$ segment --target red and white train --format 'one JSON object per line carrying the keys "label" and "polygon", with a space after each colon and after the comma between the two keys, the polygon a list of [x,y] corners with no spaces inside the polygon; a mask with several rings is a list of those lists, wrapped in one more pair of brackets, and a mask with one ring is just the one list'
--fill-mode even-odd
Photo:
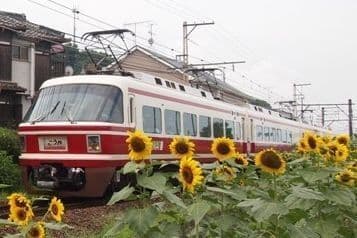
{"label": "red and white train", "polygon": [[138,73],[135,77],[108,75],[91,75],[64,77],[49,80],[44,83],[35,102],[28,112],[23,123],[18,127],[23,144],[23,150],[20,160],[24,182],[29,191],[36,189],[49,189],[58,192],[60,196],[78,196],[95,197],[102,196],[108,187],[120,181],[117,172],[128,160],[128,148],[125,142],[128,130],[140,129],[153,138],[153,148],[152,159],[174,160],[167,147],[175,135],[188,135],[195,144],[197,158],[202,162],[215,160],[209,149],[213,138],[225,136],[234,139],[237,149],[241,153],[255,153],[265,148],[273,147],[282,150],[290,150],[305,129],[327,134],[327,130],[280,117],[279,113],[253,106],[242,107],[226,103],[215,99],[206,91],[148,75]]}

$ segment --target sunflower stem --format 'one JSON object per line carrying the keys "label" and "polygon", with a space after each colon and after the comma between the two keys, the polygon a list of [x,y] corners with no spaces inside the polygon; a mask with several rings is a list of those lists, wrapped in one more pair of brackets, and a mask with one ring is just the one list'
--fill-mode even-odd
{"label": "sunflower stem", "polygon": [[200,224],[195,224],[195,237],[198,238],[199,238],[199,226],[198,225]]}

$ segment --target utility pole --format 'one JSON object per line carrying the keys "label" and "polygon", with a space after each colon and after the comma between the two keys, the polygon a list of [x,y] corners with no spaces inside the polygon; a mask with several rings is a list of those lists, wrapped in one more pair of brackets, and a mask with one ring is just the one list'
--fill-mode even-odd
{"label": "utility pole", "polygon": [[349,127],[349,135],[352,140],[353,137],[353,117],[352,104],[352,100],[350,99],[348,99],[348,111]]}
{"label": "utility pole", "polygon": [[322,115],[321,122],[322,120],[322,127],[324,127],[325,123],[325,107],[322,107],[321,111]]}
{"label": "utility pole", "polygon": [[[198,23],[190,23],[190,24],[185,21],[184,23],[183,21],[183,56],[182,54],[183,60],[183,67],[184,71],[187,67],[188,63],[188,38],[189,36],[197,26],[209,25],[213,25],[214,23],[215,22],[211,22],[205,23],[206,22]],[[192,27],[190,31],[188,33],[188,27]],[[184,81],[186,78],[185,73],[184,75]]]}
{"label": "utility pole", "polygon": [[76,18],[77,20],[76,14],[79,14],[80,13],[78,9],[74,6],[72,10],[73,16],[73,45],[75,48],[76,42]]}
{"label": "utility pole", "polygon": [[294,110],[294,115],[296,119],[298,116],[297,110],[298,104],[298,100],[300,100],[301,110],[300,117],[302,121],[304,118],[304,106],[303,102],[304,98],[304,94],[302,92],[302,87],[306,86],[310,86],[312,84],[308,83],[300,84],[295,84],[294,82],[293,86],[294,90],[293,95],[295,103]]}

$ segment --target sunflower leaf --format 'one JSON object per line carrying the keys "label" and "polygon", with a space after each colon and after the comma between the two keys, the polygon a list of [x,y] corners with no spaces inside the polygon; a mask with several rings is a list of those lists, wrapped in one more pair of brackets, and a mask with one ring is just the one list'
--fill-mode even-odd
{"label": "sunflower leaf", "polygon": [[167,180],[165,176],[161,173],[155,173],[155,174],[151,176],[147,176],[143,174],[139,175],[137,181],[138,185],[145,188],[149,189],[154,190],[160,194],[163,194],[163,192],[165,189],[165,185]]}
{"label": "sunflower leaf", "polygon": [[239,193],[220,188],[216,187],[213,187],[207,186],[207,190],[213,192],[224,194],[228,195],[229,196],[234,199],[238,200],[242,200],[246,198],[245,194],[243,193]]}
{"label": "sunflower leaf", "polygon": [[115,192],[112,196],[107,205],[112,205],[119,201],[127,199],[134,191],[135,189],[129,185],[128,185],[122,189],[118,192]]}
{"label": "sunflower leaf", "polygon": [[316,169],[314,168],[308,169],[304,168],[306,169],[301,170],[298,172],[299,174],[306,182],[311,183],[328,178],[333,171],[325,169],[323,170],[316,171]]}
{"label": "sunflower leaf", "polygon": [[123,174],[133,173],[135,172],[137,168],[137,164],[134,162],[130,161],[126,163],[123,168]]}
{"label": "sunflower leaf", "polygon": [[290,209],[298,209],[307,210],[314,206],[316,204],[316,200],[306,199],[302,199],[304,198],[297,197],[292,194],[289,194],[285,199],[285,205]]}
{"label": "sunflower leaf", "polygon": [[155,221],[158,214],[157,210],[155,208],[151,207],[146,207],[148,208],[139,209],[135,209],[129,210],[124,219],[124,223],[125,221],[129,225],[131,229],[139,234],[139,237],[143,237],[143,236],[150,228]]}
{"label": "sunflower leaf", "polygon": [[170,202],[177,205],[178,206],[182,208],[187,209],[187,207],[179,197],[178,197],[174,194],[168,191],[163,191],[163,196]]}
{"label": "sunflower leaf", "polygon": [[7,219],[0,219],[0,224],[11,225],[16,225],[16,223],[12,222]]}
{"label": "sunflower leaf", "polygon": [[294,238],[318,238],[320,237],[319,234],[315,233],[311,228],[304,226],[306,227],[301,227],[295,226],[291,224],[288,224],[287,229],[288,227],[289,237]]}
{"label": "sunflower leaf", "polygon": [[188,213],[190,214],[190,218],[192,218],[195,222],[196,225],[199,224],[199,223],[206,214],[211,208],[211,207],[208,203],[208,202],[203,200],[193,204],[188,208]]}
{"label": "sunflower leaf", "polygon": [[329,190],[323,193],[325,194],[326,199],[332,202],[334,202],[341,205],[351,206],[356,200],[356,196],[355,195],[351,190],[345,189],[336,189],[332,190]]}
{"label": "sunflower leaf", "polygon": [[292,193],[293,195],[299,198],[308,199],[312,199],[321,201],[325,200],[325,199],[322,193],[318,191],[313,190],[308,188],[297,186],[295,186],[291,189],[293,190]]}
{"label": "sunflower leaf", "polygon": [[56,223],[52,223],[52,222],[50,223],[44,223],[45,227],[52,230],[61,230],[65,228],[73,229],[73,227],[66,224]]}

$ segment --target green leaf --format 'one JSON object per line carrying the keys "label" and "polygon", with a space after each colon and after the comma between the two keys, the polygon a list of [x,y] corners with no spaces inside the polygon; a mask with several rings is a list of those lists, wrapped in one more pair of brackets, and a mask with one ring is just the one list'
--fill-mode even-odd
{"label": "green leaf", "polygon": [[18,234],[7,234],[3,237],[6,238],[17,238],[22,237],[24,236],[20,233]]}
{"label": "green leaf", "polygon": [[205,163],[201,165],[201,168],[205,170],[211,170],[215,169],[218,165],[215,161],[214,163]]}
{"label": "green leaf", "polygon": [[122,189],[118,192],[115,192],[107,204],[108,205],[112,205],[119,201],[127,199],[135,190],[132,186],[131,188],[130,185],[128,185]]}
{"label": "green leaf", "polygon": [[323,180],[329,177],[332,172],[332,171],[325,169],[317,171],[315,168],[312,168],[308,169],[300,170],[298,173],[306,182],[311,183],[312,183],[319,180]]}
{"label": "green leaf", "polygon": [[316,204],[316,200],[306,199],[301,198],[296,196],[292,194],[289,194],[285,199],[285,205],[290,209],[298,209],[307,210],[314,206]]}
{"label": "green leaf", "polygon": [[289,166],[297,164],[307,160],[307,159],[303,157],[304,158],[296,159],[295,159],[287,163]]}
{"label": "green leaf", "polygon": [[292,193],[295,197],[297,197],[305,199],[312,199],[321,201],[325,200],[325,199],[322,193],[318,191],[313,190],[305,187],[295,186],[291,189],[293,190]]}
{"label": "green leaf", "polygon": [[156,173],[151,176],[147,176],[143,174],[138,176],[137,182],[139,186],[153,190],[157,191],[161,195],[166,187],[165,186],[167,180],[165,176],[161,173]]}
{"label": "green leaf", "polygon": [[352,205],[356,200],[355,194],[350,190],[348,189],[336,189],[332,190],[329,190],[323,193],[325,194],[326,199],[332,202],[334,202],[341,205],[352,206]]}
{"label": "green leaf", "polygon": [[13,186],[12,185],[2,184],[0,184],[0,189],[4,188],[8,188]]}
{"label": "green leaf", "polygon": [[315,233],[311,228],[305,227],[300,227],[292,225],[293,224],[288,224],[288,228],[289,236],[291,238],[318,238],[320,237],[319,234]]}
{"label": "green leaf", "polygon": [[137,164],[134,162],[130,161],[126,163],[123,168],[123,174],[134,173],[135,173],[137,168]]}
{"label": "green leaf", "polygon": [[146,207],[148,208],[140,209],[135,209],[129,210],[125,217],[125,221],[128,225],[129,223],[130,228],[142,236],[148,231],[153,223],[154,223],[157,216],[157,212],[155,208],[153,207]]}
{"label": "green leaf", "polygon": [[11,225],[15,225],[17,224],[6,219],[0,219],[0,224]]}
{"label": "green leaf", "polygon": [[196,225],[199,224],[199,223],[206,214],[210,209],[211,207],[206,201],[202,200],[203,201],[200,201],[191,205],[188,209],[188,213],[189,213],[191,218],[194,220]]}
{"label": "green leaf", "polygon": [[241,191],[237,191],[237,192],[224,189],[217,187],[213,187],[207,186],[207,190],[210,191],[218,193],[225,194],[233,198],[234,199],[238,200],[242,200],[246,198],[246,194],[240,190]]}
{"label": "green leaf", "polygon": [[178,197],[174,194],[168,191],[164,191],[163,194],[164,197],[170,202],[177,205],[178,206],[182,208],[187,209],[187,207],[183,202],[181,199],[181,198]]}
{"label": "green leaf", "polygon": [[45,223],[45,227],[52,230],[61,230],[65,228],[73,229],[73,227],[66,224],[60,223]]}

